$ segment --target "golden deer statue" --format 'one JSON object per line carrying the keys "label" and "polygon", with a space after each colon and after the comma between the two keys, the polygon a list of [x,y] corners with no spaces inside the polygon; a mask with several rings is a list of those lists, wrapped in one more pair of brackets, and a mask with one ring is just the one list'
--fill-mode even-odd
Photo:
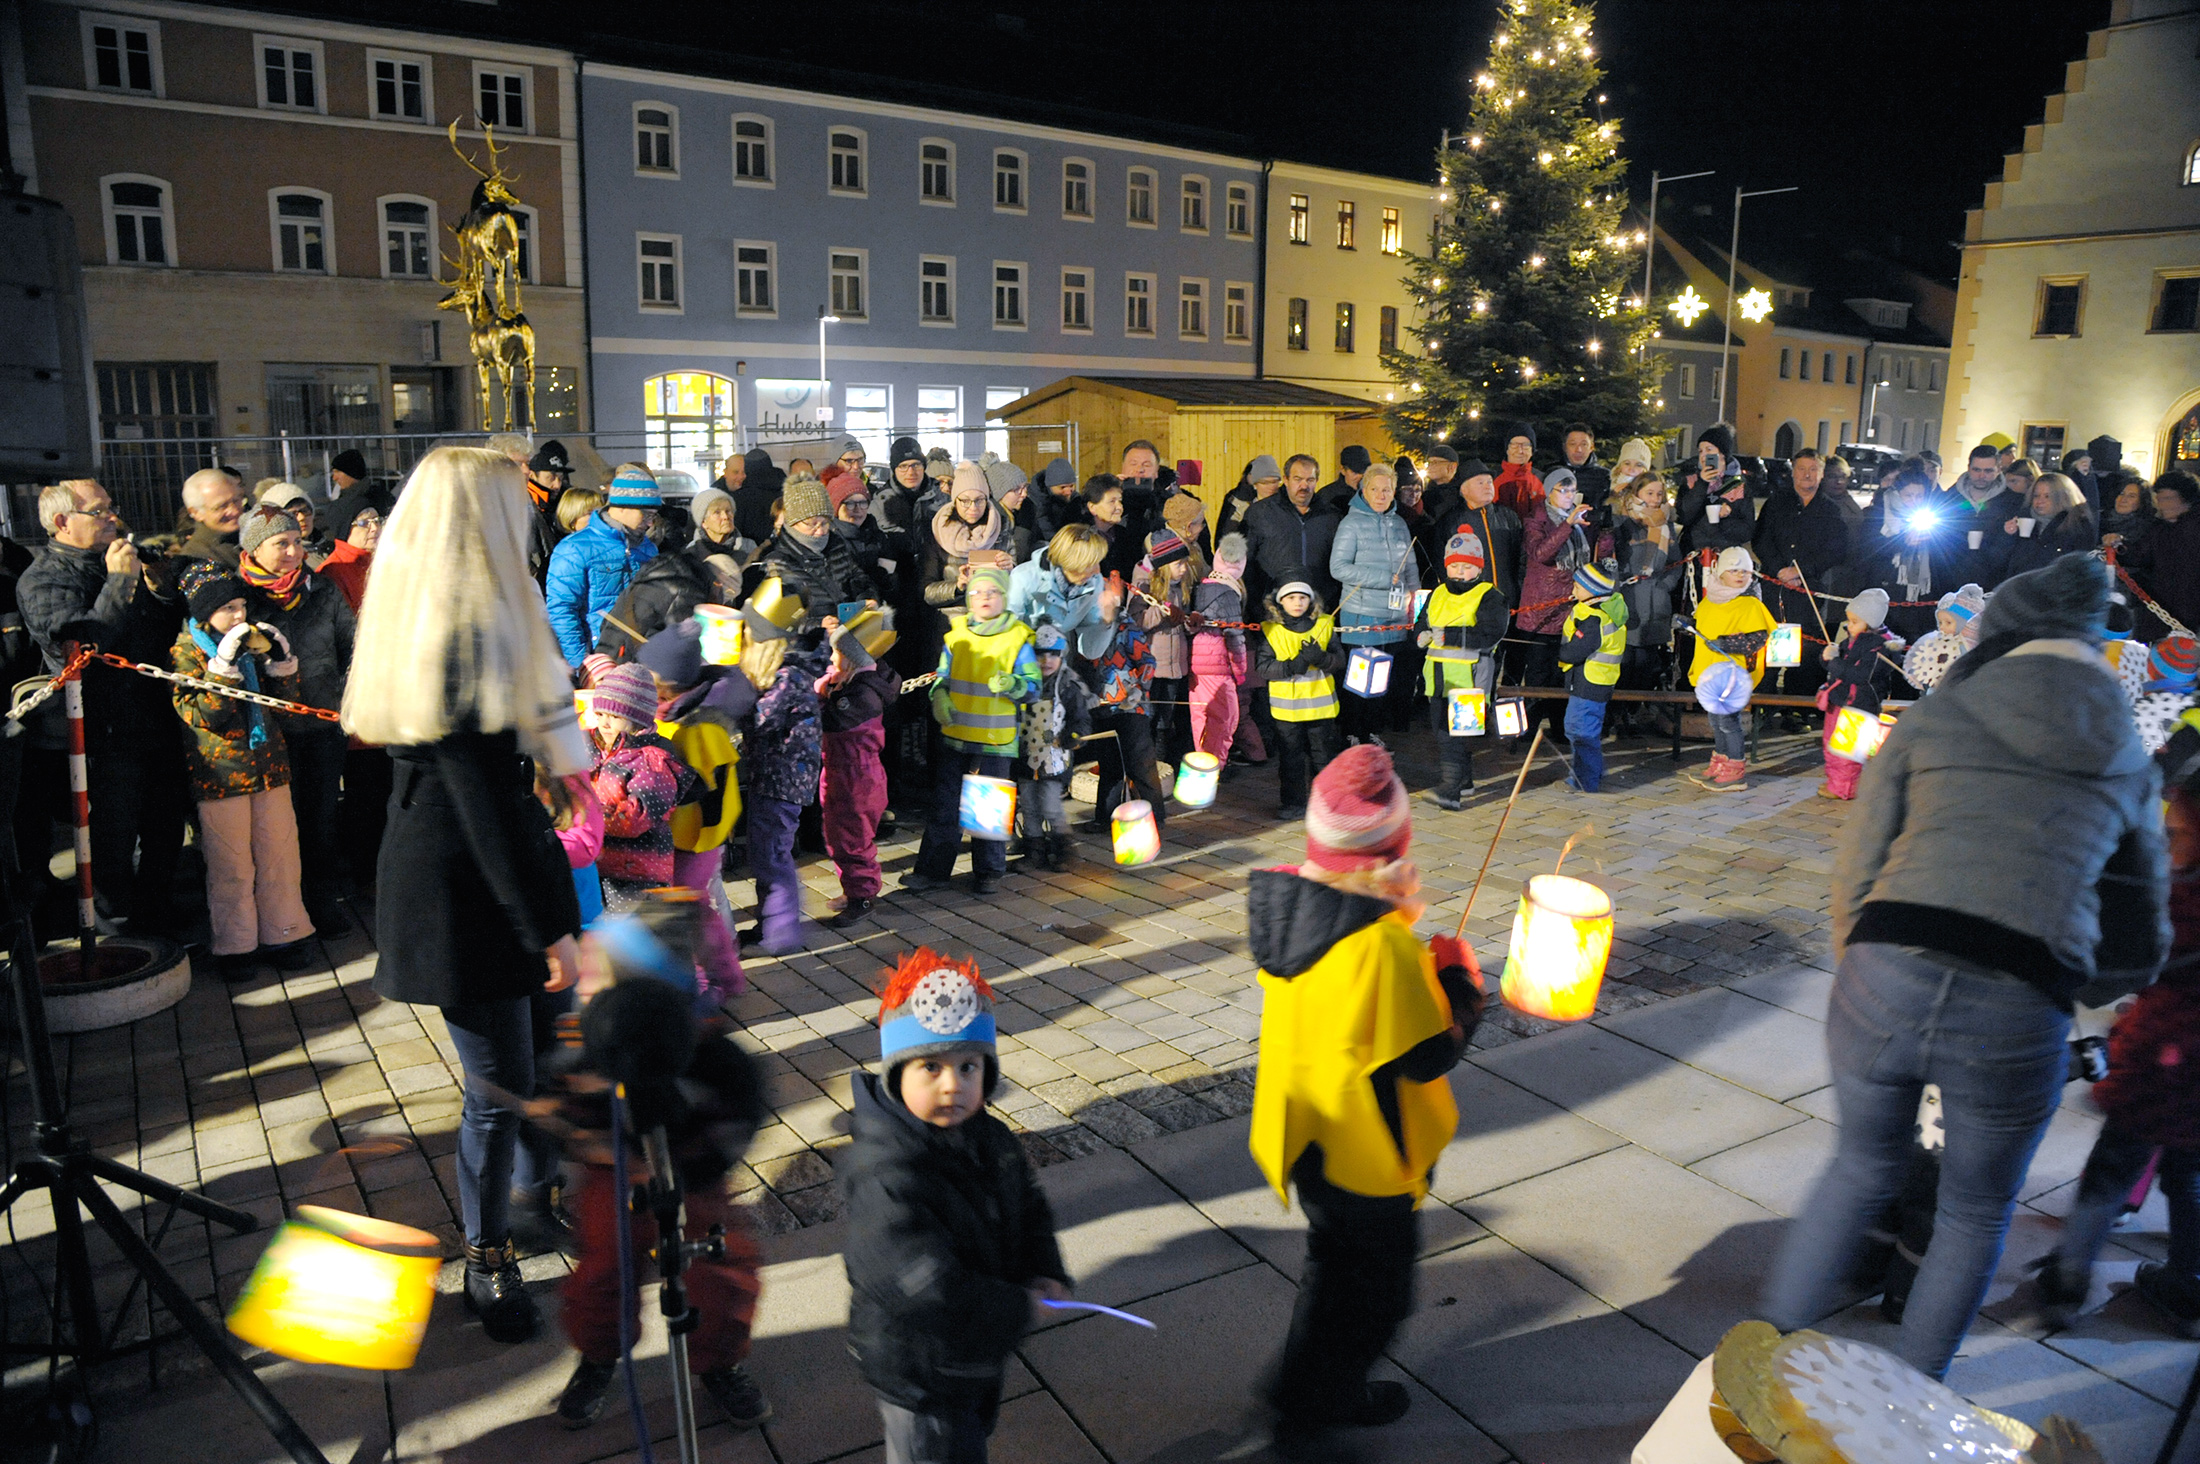
{"label": "golden deer statue", "polygon": [[437,306],[466,313],[471,353],[475,363],[483,432],[500,430],[494,419],[492,378],[503,387],[504,409],[501,430],[534,428],[535,335],[523,312],[500,310],[480,283],[462,283]]}
{"label": "golden deer statue", "polygon": [[[520,202],[509,186],[518,178],[506,173],[491,123],[482,127],[490,166],[486,170],[459,146],[457,120],[448,129],[453,150],[479,178],[466,213],[451,228],[460,250],[458,260],[445,259],[457,275],[456,286],[437,308],[465,311],[479,391],[483,431],[494,430],[491,376],[503,385],[505,430],[534,426],[535,339],[532,329],[521,310],[520,225],[514,209]],[[515,377],[523,383],[524,397],[514,393]]]}

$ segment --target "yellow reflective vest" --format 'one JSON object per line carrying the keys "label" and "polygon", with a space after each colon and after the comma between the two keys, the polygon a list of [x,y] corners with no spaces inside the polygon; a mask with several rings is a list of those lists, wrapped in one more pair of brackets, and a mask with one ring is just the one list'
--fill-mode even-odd
{"label": "yellow reflective vest", "polygon": [[1473,686],[1477,662],[1486,652],[1445,644],[1445,629],[1472,628],[1478,617],[1484,596],[1495,592],[1494,583],[1485,579],[1456,594],[1446,584],[1432,591],[1424,612],[1432,637],[1425,651],[1424,687],[1432,697],[1449,690]]}
{"label": "yellow reflective vest", "polygon": [[949,659],[946,689],[948,716],[943,725],[944,735],[963,743],[1007,746],[1017,743],[1017,708],[1014,699],[992,692],[989,682],[995,674],[1013,674],[1021,648],[1032,640],[1031,628],[1022,620],[1012,620],[1006,628],[988,636],[971,631],[966,619],[958,619],[945,638]]}
{"label": "yellow reflective vest", "polygon": [[1307,970],[1288,980],[1259,972],[1264,998],[1249,1150],[1280,1197],[1293,1166],[1310,1142],[1321,1144],[1324,1177],[1342,1189],[1373,1197],[1412,1195],[1417,1205],[1427,1192],[1427,1175],[1457,1127],[1458,1113],[1449,1082],[1394,1079],[1404,1152],[1386,1124],[1370,1073],[1451,1026],[1451,1014],[1429,952],[1404,911],[1393,910],[1341,939]]}
{"label": "yellow reflective vest", "polygon": [[661,720],[656,723],[658,733],[671,743],[684,762],[700,776],[703,791],[697,801],[676,806],[671,821],[675,849],[685,852],[700,852],[722,847],[743,810],[736,778],[738,755],[730,731],[715,722],[675,723]]}
{"label": "yellow reflective vest", "polygon": [[1577,602],[1569,614],[1564,639],[1570,641],[1577,632],[1578,625],[1585,620],[1594,619],[1600,622],[1600,647],[1580,666],[1584,679],[1593,685],[1615,686],[1619,678],[1626,641],[1626,627],[1601,610],[1602,601]]}
{"label": "yellow reflective vest", "polygon": [[[1278,721],[1310,721],[1336,718],[1339,709],[1334,679],[1324,670],[1293,679],[1272,681],[1269,685],[1270,714]],[[1326,653],[1333,635],[1333,619],[1326,615],[1318,617],[1306,633],[1294,632],[1276,621],[1265,622],[1261,630],[1278,663],[1292,661],[1309,642]]]}

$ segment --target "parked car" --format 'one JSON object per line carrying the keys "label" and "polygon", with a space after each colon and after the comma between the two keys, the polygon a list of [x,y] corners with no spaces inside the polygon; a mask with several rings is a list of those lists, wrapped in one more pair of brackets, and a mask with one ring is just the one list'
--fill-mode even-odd
{"label": "parked car", "polygon": [[1741,465],[1751,498],[1762,500],[1775,489],[1788,486],[1792,483],[1791,463],[1787,458],[1738,455],[1737,462]]}
{"label": "parked car", "polygon": [[1881,477],[1894,471],[1909,454],[1876,444],[1842,443],[1835,450],[1850,466],[1852,471],[1852,489],[1875,488]]}

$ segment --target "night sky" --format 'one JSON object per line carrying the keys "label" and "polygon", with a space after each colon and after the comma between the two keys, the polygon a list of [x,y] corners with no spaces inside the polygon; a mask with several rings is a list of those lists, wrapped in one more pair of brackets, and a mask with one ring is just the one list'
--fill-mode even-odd
{"label": "night sky", "polygon": [[[1672,222],[1724,240],[1732,189],[1803,185],[1803,193],[1748,206],[1744,241],[1761,226],[1780,235],[1783,256],[1825,245],[1862,245],[1895,255],[1937,277],[1953,279],[1963,216],[2083,49],[2086,29],[2105,23],[2110,0],[1606,0],[1596,8],[1610,113],[1620,118],[1638,204],[1653,166],[1671,174],[1713,167],[1719,174],[1661,196],[1661,208],[1711,211]],[[1483,60],[1499,9],[1495,0],[885,0],[843,0],[847,21],[832,30],[854,42],[835,54],[802,6],[775,23],[751,5],[708,16],[686,6],[667,38],[707,47],[730,40],[752,53],[876,73],[898,73],[964,92],[998,91],[1077,108],[1064,124],[1090,127],[1125,114],[1217,130],[1288,157],[1410,177],[1428,177],[1441,131],[1462,125],[1470,77]]]}

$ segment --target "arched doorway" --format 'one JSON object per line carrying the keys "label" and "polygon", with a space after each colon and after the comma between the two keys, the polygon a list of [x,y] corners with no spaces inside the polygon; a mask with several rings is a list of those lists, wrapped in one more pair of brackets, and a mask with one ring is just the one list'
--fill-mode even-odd
{"label": "arched doorway", "polygon": [[2200,473],[2200,391],[2188,392],[2170,411],[2159,443],[2157,474],[2175,469]]}
{"label": "arched doorway", "polygon": [[655,469],[676,469],[696,474],[700,482],[707,482],[716,475],[723,460],[737,443],[738,413],[735,381],[706,371],[683,371],[650,378],[644,383],[645,450],[646,462]]}
{"label": "arched doorway", "polygon": [[1797,422],[1790,420],[1781,425],[1776,434],[1773,452],[1774,456],[1785,459],[1792,459],[1802,444],[1802,429]]}

